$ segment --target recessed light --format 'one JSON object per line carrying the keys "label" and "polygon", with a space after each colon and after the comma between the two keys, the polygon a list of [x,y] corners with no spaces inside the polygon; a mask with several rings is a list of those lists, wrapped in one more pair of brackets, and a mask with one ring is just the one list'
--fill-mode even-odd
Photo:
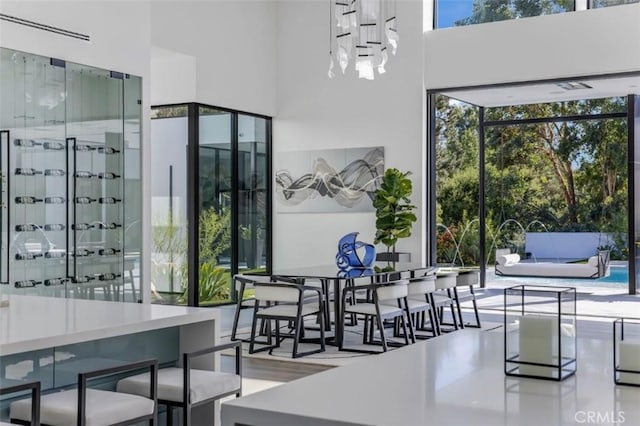
{"label": "recessed light", "polygon": [[556,83],[557,86],[565,90],[576,90],[587,89],[591,89],[592,87],[586,84],[586,83],[574,81],[570,81],[566,82]]}

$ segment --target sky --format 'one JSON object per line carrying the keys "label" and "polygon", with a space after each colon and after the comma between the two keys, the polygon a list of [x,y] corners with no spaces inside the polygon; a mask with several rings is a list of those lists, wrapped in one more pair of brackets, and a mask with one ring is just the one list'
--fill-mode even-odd
{"label": "sky", "polygon": [[473,0],[437,0],[438,28],[445,28],[455,26],[454,22],[463,18],[470,16],[472,8]]}

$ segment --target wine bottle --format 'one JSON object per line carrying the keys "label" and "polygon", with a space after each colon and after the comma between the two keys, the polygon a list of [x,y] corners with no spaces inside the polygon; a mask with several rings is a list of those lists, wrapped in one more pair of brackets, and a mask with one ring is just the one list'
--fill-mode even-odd
{"label": "wine bottle", "polygon": [[88,197],[75,197],[74,200],[75,203],[80,204],[90,204],[98,200]]}
{"label": "wine bottle", "polygon": [[78,171],[73,175],[77,178],[91,178],[94,176],[93,173],[86,171]]}
{"label": "wine bottle", "polygon": [[90,229],[92,229],[94,226],[88,223],[77,223],[71,225],[72,229],[78,231],[82,231]]}
{"label": "wine bottle", "polygon": [[34,176],[32,175],[42,174],[42,172],[32,168],[16,168],[14,174],[17,175]]}
{"label": "wine bottle", "polygon": [[86,152],[95,150],[96,148],[93,147],[88,145],[75,145],[74,149],[79,152]]}
{"label": "wine bottle", "polygon": [[97,150],[98,152],[106,154],[115,154],[120,153],[120,150],[110,147],[98,147]]}
{"label": "wine bottle", "polygon": [[98,201],[102,204],[114,204],[122,201],[122,200],[117,198],[111,197],[100,197]]}
{"label": "wine bottle", "polygon": [[17,288],[25,288],[34,287],[39,284],[41,284],[41,282],[40,281],[32,280],[23,280],[19,281],[15,281],[14,283],[14,287]]}
{"label": "wine bottle", "polygon": [[42,198],[38,198],[31,196],[18,196],[16,197],[15,198],[15,203],[20,204],[33,204],[38,203],[43,201],[43,199]]}
{"label": "wine bottle", "polygon": [[49,150],[61,150],[65,149],[65,145],[61,143],[55,142],[45,142],[43,145],[44,149]]}
{"label": "wine bottle", "polygon": [[113,248],[108,248],[104,249],[100,249],[98,250],[98,254],[102,256],[107,256],[116,254],[121,252],[121,250]]}
{"label": "wine bottle", "polygon": [[15,225],[15,231],[18,232],[29,232],[34,231],[38,229],[38,225],[31,223],[27,224],[21,224]]}
{"label": "wine bottle", "polygon": [[14,144],[15,146],[24,147],[33,147],[42,145],[41,143],[37,142],[32,139],[16,139],[14,140]]}
{"label": "wine bottle", "polygon": [[84,257],[89,256],[95,254],[95,251],[93,251],[85,249],[77,249],[74,253],[73,255],[76,257]]}
{"label": "wine bottle", "polygon": [[44,285],[47,286],[56,286],[65,284],[67,281],[67,279],[65,278],[55,278],[51,279],[47,279],[44,281]]}
{"label": "wine bottle", "polygon": [[62,231],[65,229],[65,225],[63,224],[45,224],[44,227],[45,231]]}
{"label": "wine bottle", "polygon": [[64,251],[55,251],[53,252],[49,251],[45,253],[45,258],[52,259],[58,259],[63,258],[66,256],[66,252]]}
{"label": "wine bottle", "polygon": [[101,223],[98,225],[100,229],[114,229],[122,227],[122,225],[112,222],[110,223]]}
{"label": "wine bottle", "polygon": [[103,273],[98,276],[98,279],[101,281],[108,281],[113,280],[121,276],[121,274],[115,273]]}
{"label": "wine bottle", "polygon": [[65,171],[61,169],[45,169],[45,173],[44,171],[45,176],[65,176]]}
{"label": "wine bottle", "polygon": [[39,257],[40,257],[44,256],[40,253],[37,253],[28,252],[24,253],[16,253],[15,255],[15,259],[18,260],[33,260]]}
{"label": "wine bottle", "polygon": [[114,173],[108,172],[104,172],[106,173],[98,173],[98,177],[101,179],[116,179],[122,177],[119,175]]}
{"label": "wine bottle", "polygon": [[62,204],[65,202],[65,198],[63,197],[56,196],[54,197],[45,197],[45,203],[48,204]]}
{"label": "wine bottle", "polygon": [[95,279],[95,277],[84,275],[86,276],[81,276],[73,277],[72,280],[73,283],[85,283],[91,281]]}

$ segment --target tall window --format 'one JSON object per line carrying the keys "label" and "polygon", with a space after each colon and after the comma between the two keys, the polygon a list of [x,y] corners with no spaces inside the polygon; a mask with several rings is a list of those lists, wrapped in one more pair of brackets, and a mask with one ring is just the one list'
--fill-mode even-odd
{"label": "tall window", "polygon": [[174,303],[202,306],[230,302],[234,296],[230,278],[237,272],[262,272],[270,270],[270,132],[271,118],[198,104],[155,107],[152,121],[153,207],[154,216],[153,231],[153,284],[155,300],[159,303]]}

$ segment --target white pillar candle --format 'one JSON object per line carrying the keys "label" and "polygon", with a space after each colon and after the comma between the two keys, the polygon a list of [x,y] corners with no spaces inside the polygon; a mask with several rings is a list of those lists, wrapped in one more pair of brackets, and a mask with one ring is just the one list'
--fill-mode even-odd
{"label": "white pillar candle", "polygon": [[[519,361],[553,364],[557,363],[558,318],[547,316],[527,315],[520,318],[519,349]],[[549,367],[536,366],[521,364],[519,370],[521,374],[548,377],[552,377],[556,369]]]}
{"label": "white pillar candle", "polygon": [[[619,343],[618,349],[619,351],[619,367],[620,369],[640,371],[640,341],[634,340],[624,340]],[[620,381],[628,383],[640,384],[640,374],[624,373],[620,373]]]}

